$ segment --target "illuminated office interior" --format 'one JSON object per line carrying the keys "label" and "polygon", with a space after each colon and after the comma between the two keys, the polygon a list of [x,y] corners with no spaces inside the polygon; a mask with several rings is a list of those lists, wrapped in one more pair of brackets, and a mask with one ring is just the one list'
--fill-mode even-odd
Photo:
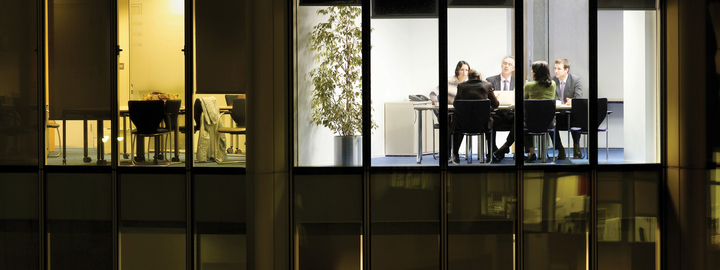
{"label": "illuminated office interior", "polygon": [[[8,1],[0,2],[0,269],[702,269],[716,269],[720,263],[720,203],[717,167],[720,147],[716,141],[720,108],[717,54],[720,41],[720,3],[713,1],[646,0],[624,1],[472,0],[410,1],[362,0],[222,1],[144,0],[91,1],[87,0]],[[496,128],[496,147],[506,141],[511,126],[520,127],[529,113],[521,89],[533,80],[531,62],[546,61],[552,78],[555,59],[569,59],[569,73],[581,78],[582,94],[575,99],[587,99],[589,120],[584,128],[607,127],[606,131],[581,135],[582,156],[575,158],[573,137],[560,127],[558,133],[568,157],[556,160],[560,148],[551,141],[534,145],[549,152],[544,161],[524,162],[525,134],[515,127],[514,145],[500,162],[479,163],[481,138],[462,142],[459,164],[452,163],[448,119],[455,116],[447,96],[457,63],[462,59],[485,79],[500,73],[506,56],[514,56],[515,98],[511,107],[498,108],[516,119]],[[312,73],[323,63],[312,43],[313,30],[329,18],[322,10],[337,10],[357,15],[345,22],[353,26],[353,78],[351,119],[348,137],[312,120],[318,104]],[[439,102],[410,100],[435,91]],[[556,107],[555,119],[568,116],[569,107]],[[142,120],[153,119],[151,132],[142,132]],[[337,119],[346,114],[326,112],[318,116]],[[135,115],[137,107],[155,110]],[[345,138],[353,149],[339,147]]]}

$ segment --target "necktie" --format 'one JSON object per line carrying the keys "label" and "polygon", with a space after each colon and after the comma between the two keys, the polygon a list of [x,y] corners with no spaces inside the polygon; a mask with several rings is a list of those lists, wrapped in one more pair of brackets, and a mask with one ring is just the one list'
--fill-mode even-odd
{"label": "necktie", "polygon": [[503,89],[501,90],[505,91],[509,90],[509,83],[507,79],[505,80],[504,81]]}
{"label": "necktie", "polygon": [[561,93],[560,98],[561,98],[560,100],[564,103],[565,103],[564,92],[565,83],[564,81],[562,82],[561,83],[560,89]]}

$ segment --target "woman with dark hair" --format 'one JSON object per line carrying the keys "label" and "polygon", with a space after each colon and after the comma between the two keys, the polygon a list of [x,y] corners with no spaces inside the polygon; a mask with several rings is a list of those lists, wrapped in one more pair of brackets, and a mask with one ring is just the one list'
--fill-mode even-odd
{"label": "woman with dark hair", "polygon": [[533,81],[525,84],[524,91],[524,99],[555,99],[555,84],[550,75],[549,67],[547,62],[543,61],[536,61],[532,63],[531,70]]}
{"label": "woman with dark hair", "polygon": [[[454,73],[455,75],[448,78],[448,104],[452,104],[457,94],[457,85],[468,80],[468,73],[470,69],[469,64],[465,61],[460,60],[457,64]],[[438,102],[437,93],[439,93],[439,87],[436,87],[430,94],[430,98],[433,103],[434,104]]]}
{"label": "woman with dark hair", "polygon": [[[524,99],[555,99],[555,82],[551,79],[548,63],[544,61],[536,61],[532,63],[531,70],[533,81],[525,84],[524,89]],[[527,162],[531,162],[537,159],[537,158],[534,152],[533,142],[531,136],[525,135],[525,143],[526,153],[530,153],[526,159]],[[564,151],[564,148],[559,151]]]}

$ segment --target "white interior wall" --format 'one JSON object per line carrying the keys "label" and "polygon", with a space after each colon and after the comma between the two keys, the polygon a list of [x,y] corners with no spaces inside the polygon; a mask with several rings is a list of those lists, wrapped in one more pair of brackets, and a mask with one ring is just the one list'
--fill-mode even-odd
{"label": "white interior wall", "polygon": [[623,18],[623,59],[624,76],[623,81],[624,111],[624,137],[636,143],[625,144],[625,161],[640,162],[657,162],[657,134],[657,91],[655,91],[655,84],[647,82],[656,78],[653,59],[648,59],[648,50],[654,51],[655,42],[648,42],[648,40],[654,40],[655,36],[647,32],[654,32],[654,27],[648,28],[648,19],[654,20],[654,18],[645,18],[648,16],[654,16],[654,13],[649,13],[645,11],[623,11]]}

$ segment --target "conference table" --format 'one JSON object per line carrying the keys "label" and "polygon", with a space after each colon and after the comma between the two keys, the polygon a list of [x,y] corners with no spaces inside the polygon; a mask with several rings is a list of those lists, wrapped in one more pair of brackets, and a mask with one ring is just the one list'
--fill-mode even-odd
{"label": "conference table", "polygon": [[[439,105],[436,105],[424,103],[425,104],[417,104],[413,106],[416,112],[418,125],[417,130],[417,143],[416,160],[417,164],[421,164],[422,160],[422,144],[423,116],[423,111],[430,110],[439,110]],[[496,110],[514,110],[514,105],[500,105]],[[570,110],[571,106],[563,104],[556,105],[556,110]],[[453,105],[448,105],[448,111],[453,111],[454,109]]]}
{"label": "conference table", "polygon": [[[129,110],[127,106],[120,106],[119,114],[123,119],[123,137],[126,138],[128,137],[127,120],[129,117]],[[174,156],[172,159],[173,162],[179,162],[179,145],[177,141],[179,134],[179,122],[173,131],[175,140],[174,141]],[[228,112],[232,111],[232,106],[218,106],[221,115]],[[127,152],[127,140],[123,138],[123,157],[126,159],[130,158]],[[181,106],[179,110],[179,115],[185,115],[185,106]],[[140,148],[138,154],[142,154],[145,152],[140,152]],[[137,146],[140,146],[139,142]]]}

